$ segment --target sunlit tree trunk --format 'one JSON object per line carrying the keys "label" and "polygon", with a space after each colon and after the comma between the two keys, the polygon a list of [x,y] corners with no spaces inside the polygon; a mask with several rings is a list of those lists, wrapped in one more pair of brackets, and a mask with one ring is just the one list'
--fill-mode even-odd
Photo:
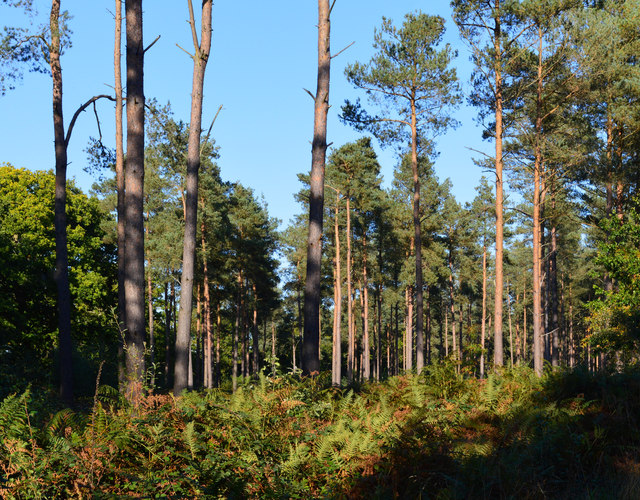
{"label": "sunlit tree trunk", "polygon": [[174,395],[180,395],[187,386],[187,376],[186,371],[187,357],[190,353],[189,344],[190,340],[195,260],[198,194],[198,178],[200,166],[200,143],[204,78],[211,46],[212,0],[202,0],[201,29],[200,42],[198,40],[192,2],[188,0],[188,4],[190,16],[190,24],[195,52],[193,57],[194,65],[193,70],[190,119],[187,158],[185,217],[181,287],[181,298],[177,333],[176,338],[176,356],[174,386]]}
{"label": "sunlit tree trunk", "polygon": [[346,265],[347,285],[347,301],[348,345],[347,372],[348,381],[352,383],[354,376],[355,354],[355,328],[353,316],[353,304],[352,281],[352,260],[351,237],[352,239],[351,225],[350,196],[346,196],[346,221],[347,261]]}
{"label": "sunlit tree trunk", "polygon": [[536,109],[535,138],[534,178],[533,209],[533,346],[534,370],[539,377],[543,372],[543,347],[542,300],[541,264],[542,260],[541,237],[541,180],[542,158],[541,140],[542,130],[542,92],[543,88],[542,71],[542,32],[539,27],[539,41],[538,64]]}
{"label": "sunlit tree trunk", "polygon": [[487,249],[485,244],[483,247],[483,261],[482,266],[483,270],[482,287],[482,308],[481,331],[481,342],[480,365],[480,378],[484,378],[485,372],[485,353],[486,331],[486,303],[487,295],[486,291],[487,275]]}
{"label": "sunlit tree trunk", "polygon": [[[503,268],[503,229],[504,225],[503,214],[503,153],[502,149],[503,125],[503,96],[502,61],[501,18],[497,15],[494,22],[495,84],[495,159],[496,181],[496,238],[495,261],[495,289],[494,312],[494,365],[503,367],[504,361],[503,336]],[[500,1],[496,0],[495,10],[499,12],[500,8]]]}
{"label": "sunlit tree trunk", "polygon": [[336,198],[334,228],[335,252],[335,264],[334,301],[334,315],[333,336],[332,359],[332,385],[340,387],[342,374],[341,371],[341,318],[342,296],[342,284],[341,269],[340,246],[339,223],[338,217],[340,194],[336,191]]}
{"label": "sunlit tree trunk", "polygon": [[[122,8],[122,0],[115,0],[114,75],[115,103],[116,153],[116,167],[117,213],[117,238],[118,292],[118,313],[119,329],[123,335],[126,327],[125,274],[125,190],[123,114],[123,95],[121,69]],[[124,347],[123,341],[119,338],[118,347],[118,375],[120,390],[124,392],[126,379]]]}
{"label": "sunlit tree trunk", "polygon": [[330,0],[318,0],[318,72],[314,114],[314,135],[312,143],[312,165],[310,178],[309,229],[307,249],[307,273],[305,287],[304,314],[304,331],[301,361],[303,370],[306,374],[316,374],[320,371],[319,352],[320,334],[319,330],[321,274],[323,212],[324,200],[324,175],[326,156],[327,117],[329,106],[330,63],[331,59],[330,48]]}
{"label": "sunlit tree trunk", "polygon": [[362,358],[363,368],[362,373],[365,380],[369,381],[371,377],[370,368],[371,370],[370,353],[369,324],[369,309],[367,269],[367,261],[366,254],[367,250],[366,245],[366,235],[363,239],[363,288],[362,292],[363,304],[363,339],[362,344],[363,354]]}

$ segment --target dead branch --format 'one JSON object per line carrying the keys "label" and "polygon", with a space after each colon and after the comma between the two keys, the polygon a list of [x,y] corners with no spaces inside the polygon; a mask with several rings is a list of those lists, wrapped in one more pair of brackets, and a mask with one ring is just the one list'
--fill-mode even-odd
{"label": "dead branch", "polygon": [[154,41],[146,48],[145,48],[143,52],[146,53],[161,37],[161,35],[158,35]]}
{"label": "dead branch", "polygon": [[94,96],[78,108],[74,114],[68,128],[67,133],[65,139],[65,147],[68,147],[71,135],[76,121],[79,115],[89,106],[94,103],[98,100],[104,98],[115,102],[115,98],[109,95],[102,95]]}
{"label": "dead branch", "polygon": [[331,56],[331,60],[332,59],[336,57],[341,54],[341,53],[345,51],[353,45],[355,44],[355,41],[352,42],[344,48],[338,52],[334,55]]}

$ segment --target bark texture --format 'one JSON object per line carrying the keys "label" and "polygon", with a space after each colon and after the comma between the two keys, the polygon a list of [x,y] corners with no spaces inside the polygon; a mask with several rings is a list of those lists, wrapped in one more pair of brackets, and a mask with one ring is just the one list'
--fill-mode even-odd
{"label": "bark texture", "polygon": [[176,344],[176,355],[174,385],[174,394],[179,395],[186,389],[188,381],[188,365],[189,359],[195,262],[198,192],[198,177],[200,166],[200,143],[202,112],[204,77],[211,46],[212,0],[203,0],[202,6],[200,42],[197,36],[192,1],[188,0],[190,22],[195,52],[192,85],[190,122],[188,143],[185,214],[185,223],[183,247],[183,265],[181,281],[181,295]]}
{"label": "bark texture", "polygon": [[318,355],[320,334],[319,329],[322,240],[324,197],[324,177],[327,143],[327,117],[329,105],[330,65],[330,0],[318,0],[318,71],[314,115],[314,135],[312,145],[312,163],[310,180],[309,229],[307,249],[307,273],[305,287],[304,310],[304,329],[301,361],[304,374],[314,374],[319,372],[320,364]]}
{"label": "bark texture", "polygon": [[67,150],[62,105],[63,101],[62,72],[60,60],[61,46],[59,23],[60,11],[60,0],[53,0],[50,15],[50,22],[51,40],[49,48],[49,59],[53,83],[53,97],[52,95],[55,157],[55,190],[54,213],[56,264],[54,276],[57,290],[58,327],[60,373],[60,395],[64,405],[73,406],[73,378],[72,355],[71,322],[71,297],[69,283],[67,237],[66,194]]}
{"label": "bark texture", "polygon": [[125,268],[125,294],[126,302],[125,313],[126,317],[125,348],[127,376],[126,398],[133,404],[137,404],[142,393],[144,369],[145,308],[143,195],[144,175],[144,142],[145,100],[143,87],[144,77],[144,60],[142,0],[125,0],[126,36],[127,94],[127,165],[125,183]]}

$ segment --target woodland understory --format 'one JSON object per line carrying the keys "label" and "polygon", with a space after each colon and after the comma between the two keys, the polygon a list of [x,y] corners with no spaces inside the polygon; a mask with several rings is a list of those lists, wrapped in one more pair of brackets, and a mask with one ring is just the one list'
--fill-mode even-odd
{"label": "woodland understory", "polygon": [[[215,141],[215,116],[208,129],[202,123],[204,76],[211,49],[212,0],[188,6],[194,64],[189,124],[175,115],[171,107],[143,93],[144,47],[141,0],[115,1],[114,95],[96,95],[84,103],[66,124],[62,116],[62,54],[71,47],[70,16],[53,0],[48,23],[37,29],[32,0],[0,0],[0,8],[20,10],[30,21],[29,28],[7,26],[0,37],[0,96],[5,99],[27,70],[51,75],[56,171],[35,171],[4,163],[0,167],[0,496],[4,498],[514,498],[640,498],[640,63],[640,0],[452,0],[451,13],[474,69],[468,89],[458,82],[454,49],[444,41],[445,19],[414,10],[396,24],[385,18],[375,32],[371,60],[346,65],[344,77],[353,87],[353,101],[341,96],[340,121],[361,133],[355,141],[333,145],[327,128],[331,60],[330,24],[334,3],[318,0],[318,84],[315,94],[311,171],[298,175],[300,212],[286,226],[269,214],[267,202],[243,183],[227,181],[224,152]],[[465,101],[476,108],[481,133],[496,149],[473,160],[483,172],[471,201],[457,201],[451,181],[437,176],[438,138],[458,125],[455,110]],[[86,169],[96,181],[88,194],[67,178],[67,148],[84,110],[115,101],[116,141],[100,137],[87,144]],[[397,151],[392,179],[383,179],[377,145]],[[126,39],[126,86],[121,85],[122,36]]]}

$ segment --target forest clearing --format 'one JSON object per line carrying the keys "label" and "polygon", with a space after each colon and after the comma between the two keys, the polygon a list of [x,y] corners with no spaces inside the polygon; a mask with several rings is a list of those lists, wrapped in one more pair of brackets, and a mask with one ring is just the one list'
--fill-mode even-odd
{"label": "forest clearing", "polygon": [[[360,17],[357,2],[318,0],[313,6],[291,1],[289,16],[269,25],[276,13],[257,1],[240,21],[238,9],[206,0],[142,8],[142,0],[111,0],[105,12],[78,0],[0,0],[0,111],[7,119],[0,139],[0,293],[0,498],[640,498],[640,64],[640,0],[453,0],[433,3],[373,1]],[[299,72],[317,84],[299,89],[305,100],[289,95]],[[176,29],[175,15],[188,21]]]}

